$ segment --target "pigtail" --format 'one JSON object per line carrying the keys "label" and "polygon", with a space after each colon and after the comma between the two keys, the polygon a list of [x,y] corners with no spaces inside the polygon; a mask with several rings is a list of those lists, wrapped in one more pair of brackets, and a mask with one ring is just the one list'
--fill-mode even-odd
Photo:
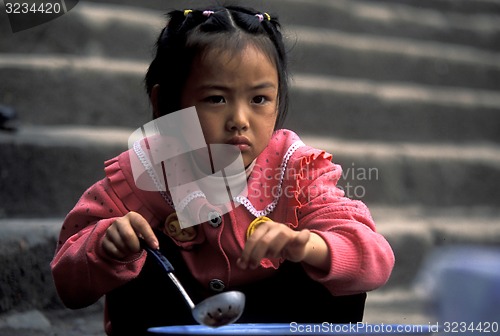
{"label": "pigtail", "polygon": [[188,32],[198,25],[204,17],[197,11],[186,11],[174,10],[167,14],[168,23],[162,30],[156,42],[156,53],[153,60],[148,69],[145,78],[145,85],[148,96],[151,96],[152,90],[156,83],[160,85],[158,100],[158,106],[160,115],[153,115],[153,119],[180,109],[179,97],[181,96],[183,84],[189,71],[189,65],[181,61],[186,57],[185,52],[185,48]]}

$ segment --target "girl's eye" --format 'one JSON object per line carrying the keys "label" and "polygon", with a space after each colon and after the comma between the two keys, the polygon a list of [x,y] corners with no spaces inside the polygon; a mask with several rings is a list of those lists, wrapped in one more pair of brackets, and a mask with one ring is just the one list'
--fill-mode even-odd
{"label": "girl's eye", "polygon": [[221,104],[225,103],[225,98],[222,96],[212,96],[208,97],[204,100],[212,104]]}
{"label": "girl's eye", "polygon": [[265,103],[267,100],[265,96],[257,96],[253,98],[252,101],[255,104],[261,105]]}

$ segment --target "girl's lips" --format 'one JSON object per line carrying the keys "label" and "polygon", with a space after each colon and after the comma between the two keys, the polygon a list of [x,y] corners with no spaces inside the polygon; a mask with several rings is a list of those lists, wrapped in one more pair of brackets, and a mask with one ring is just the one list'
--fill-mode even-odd
{"label": "girl's lips", "polygon": [[249,149],[251,145],[249,140],[245,137],[241,136],[236,136],[227,141],[226,143],[229,144],[233,145],[239,148],[242,152],[247,150]]}

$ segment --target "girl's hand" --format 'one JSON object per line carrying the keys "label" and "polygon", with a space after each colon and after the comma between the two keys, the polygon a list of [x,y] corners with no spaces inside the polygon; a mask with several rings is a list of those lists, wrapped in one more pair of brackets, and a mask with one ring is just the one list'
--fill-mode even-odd
{"label": "girl's hand", "polygon": [[268,221],[259,225],[246,242],[242,255],[237,261],[237,265],[243,269],[253,269],[257,268],[263,258],[277,258],[282,257],[293,262],[305,262],[314,266],[327,270],[329,266],[329,253],[326,244],[322,238],[308,230],[296,231],[283,224],[272,221]]}
{"label": "girl's hand", "polygon": [[143,238],[151,248],[158,249],[159,247],[159,243],[150,225],[144,217],[135,212],[130,212],[122,217],[115,220],[108,228],[102,242],[102,249],[110,256],[117,259],[124,259],[129,256],[137,253],[141,251],[139,237]]}

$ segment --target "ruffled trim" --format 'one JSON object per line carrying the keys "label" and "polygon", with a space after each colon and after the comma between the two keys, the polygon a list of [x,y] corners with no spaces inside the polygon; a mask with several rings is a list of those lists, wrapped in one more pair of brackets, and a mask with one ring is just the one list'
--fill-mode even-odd
{"label": "ruffled trim", "polygon": [[153,165],[145,152],[140,144],[145,140],[143,139],[136,141],[133,145],[133,149],[138,159],[145,169],[149,176],[151,180],[160,194],[171,208],[175,208],[175,207],[169,194],[164,190],[165,186],[163,186],[153,167]]}
{"label": "ruffled trim", "polygon": [[290,227],[296,229],[298,226],[298,212],[300,208],[306,205],[306,203],[302,203],[300,199],[304,189],[308,187],[309,183],[305,187],[302,182],[311,179],[311,182],[315,177],[310,176],[310,173],[320,168],[318,163],[326,162],[330,163],[332,159],[332,155],[322,150],[319,150],[311,147],[307,147],[301,152],[296,154],[300,157],[294,162],[297,169],[298,173],[291,177],[294,187],[294,197],[289,198],[288,208],[293,209],[287,217],[287,222],[289,223]]}
{"label": "ruffled trim", "polygon": [[288,163],[290,158],[295,152],[299,148],[306,145],[300,140],[295,142],[288,148],[286,153],[283,157],[282,163],[281,163],[279,168],[280,174],[277,185],[273,186],[277,189],[275,193],[276,195],[273,200],[269,203],[261,210],[257,210],[248,197],[242,196],[238,196],[233,198],[235,202],[237,202],[244,206],[250,213],[256,217],[267,216],[275,209],[282,195],[283,191],[283,184]]}
{"label": "ruffled trim", "polygon": [[158,223],[159,219],[149,207],[144,203],[141,200],[137,193],[139,190],[133,185],[131,185],[129,181],[133,183],[133,179],[126,176],[124,172],[130,170],[129,152],[124,152],[119,156],[105,162],[105,173],[111,187],[119,199],[128,211],[134,211],[139,213],[151,224]]}
{"label": "ruffled trim", "polygon": [[[301,191],[304,186],[300,186],[302,182],[310,177],[309,172],[313,171],[313,169],[317,169],[316,163],[322,162],[331,162],[332,158],[332,155],[324,151],[307,146],[306,146],[295,152],[295,159],[291,160],[289,167],[292,169],[296,167],[298,173],[290,176],[287,182],[291,181],[291,185],[293,185],[293,197],[287,197],[288,202],[286,206],[285,222],[291,229],[297,229],[299,225],[298,210],[308,204],[300,202]],[[278,259],[263,259],[261,263],[262,267],[268,268],[272,267],[277,269],[284,260],[282,257]]]}

